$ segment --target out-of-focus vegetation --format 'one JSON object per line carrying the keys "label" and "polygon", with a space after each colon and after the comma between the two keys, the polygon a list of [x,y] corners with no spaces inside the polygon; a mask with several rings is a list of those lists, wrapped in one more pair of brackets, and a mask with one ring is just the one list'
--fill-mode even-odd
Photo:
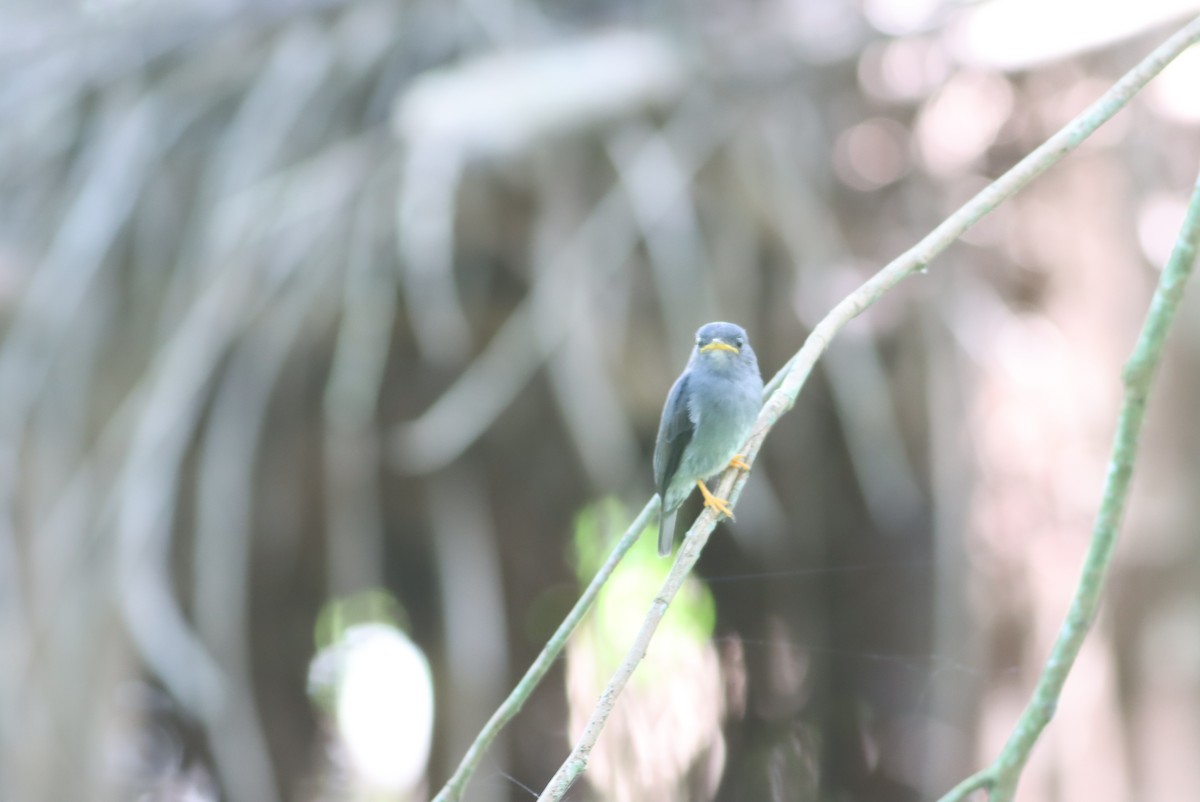
{"label": "out-of-focus vegetation", "polygon": [[[802,0],[598,5],[509,2],[9,0],[0,11],[0,797],[7,799],[421,799],[438,786],[578,592],[573,543],[581,510],[600,534],[621,514],[593,500],[615,494],[639,505],[651,492],[649,455],[660,405],[700,323],[727,318],[747,326],[766,373],[782,364],[826,308],[1086,104],[1196,4],[1171,0],[1124,5]],[[935,796],[996,752],[1026,698],[1066,605],[1097,500],[1126,357],[1200,157],[1200,56],[1190,53],[1074,156],[979,226],[928,275],[907,284],[849,329],[766,446],[732,525],[722,526],[701,561],[692,620],[620,707],[579,798],[902,800]],[[1021,788],[1029,801],[1200,798],[1196,570],[1198,308],[1192,294],[1154,404],[1110,601]],[[597,617],[491,753],[467,800],[523,799],[553,773],[597,686],[588,672],[608,630]]]}

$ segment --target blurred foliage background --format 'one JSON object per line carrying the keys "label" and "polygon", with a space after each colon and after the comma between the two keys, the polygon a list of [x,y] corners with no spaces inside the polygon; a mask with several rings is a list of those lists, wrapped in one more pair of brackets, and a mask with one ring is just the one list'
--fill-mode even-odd
{"label": "blurred foliage background", "polygon": [[[1070,0],[718,0],[640,4],[485,0],[5,0],[0,11],[0,793],[6,801],[427,799],[555,627],[612,536],[651,493],[650,451],[662,401],[701,323],[724,318],[746,325],[768,376],[781,366],[828,307],[1066,121],[1199,5],[1192,0],[1099,4]],[[574,800],[914,800],[936,796],[997,751],[1028,694],[1066,605],[1097,501],[1126,357],[1200,157],[1200,54],[1187,54],[1090,142],[847,330],[767,443],[732,524],[723,525],[604,735]],[[1021,787],[1023,800],[1200,799],[1200,541],[1198,537],[1200,312],[1193,292],[1157,391],[1109,601]],[[557,668],[495,747],[465,797],[473,802],[528,799],[558,767],[662,569],[647,536]]]}

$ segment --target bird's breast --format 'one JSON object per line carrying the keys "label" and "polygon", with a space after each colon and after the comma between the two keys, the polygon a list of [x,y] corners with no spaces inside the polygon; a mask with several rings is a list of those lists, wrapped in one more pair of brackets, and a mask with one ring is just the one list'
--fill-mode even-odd
{"label": "bird's breast", "polygon": [[707,376],[692,391],[688,409],[694,425],[693,437],[684,461],[689,463],[687,473],[696,476],[710,476],[724,468],[749,435],[761,404],[761,383],[717,376]]}

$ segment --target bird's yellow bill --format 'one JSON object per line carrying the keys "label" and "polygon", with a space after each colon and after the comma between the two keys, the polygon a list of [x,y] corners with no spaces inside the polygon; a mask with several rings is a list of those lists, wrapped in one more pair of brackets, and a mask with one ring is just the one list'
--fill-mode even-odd
{"label": "bird's yellow bill", "polygon": [[731,345],[720,340],[714,340],[700,349],[701,353],[716,350],[724,350],[735,354],[739,353],[739,349]]}

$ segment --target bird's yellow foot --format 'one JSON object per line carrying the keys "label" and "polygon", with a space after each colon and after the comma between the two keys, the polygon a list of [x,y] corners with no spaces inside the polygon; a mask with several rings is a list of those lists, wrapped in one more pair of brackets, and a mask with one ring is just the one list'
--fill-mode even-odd
{"label": "bird's yellow foot", "polygon": [[703,481],[697,481],[697,484],[704,498],[704,506],[712,508],[720,512],[731,520],[734,520],[732,510],[726,500],[717,497],[710,492]]}
{"label": "bird's yellow foot", "polygon": [[728,467],[737,468],[744,471],[750,471],[750,465],[745,460],[744,456],[741,454],[735,454],[728,464]]}

